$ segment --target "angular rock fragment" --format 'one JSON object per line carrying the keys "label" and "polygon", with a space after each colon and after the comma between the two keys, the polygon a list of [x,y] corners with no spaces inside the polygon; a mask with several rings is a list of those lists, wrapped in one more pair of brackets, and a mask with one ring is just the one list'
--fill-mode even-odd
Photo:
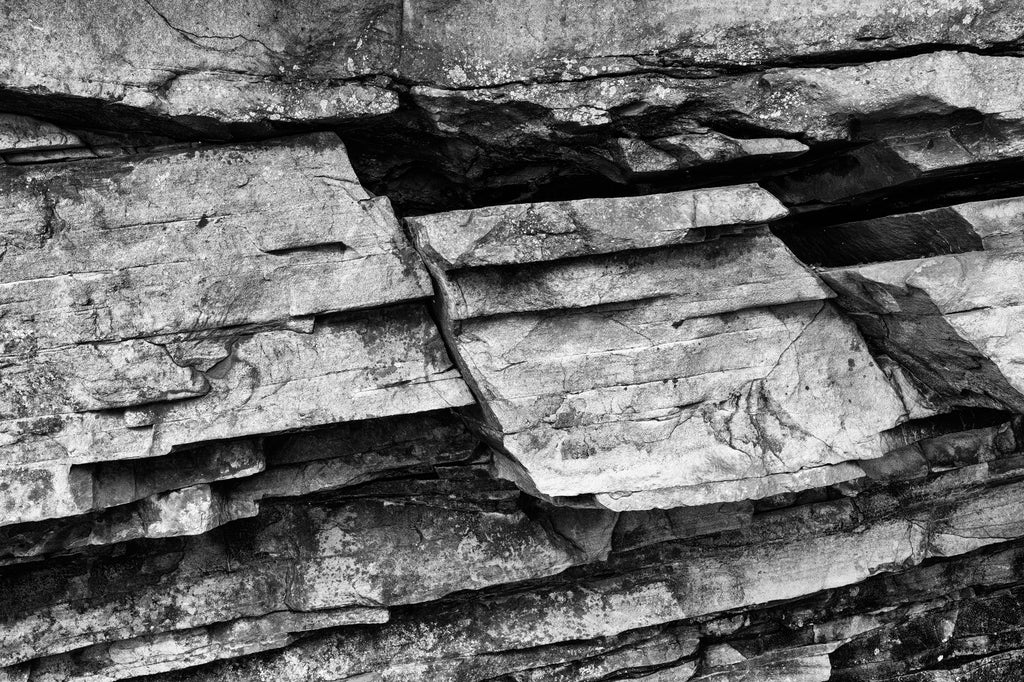
{"label": "angular rock fragment", "polygon": [[907,409],[867,352],[857,332],[825,300],[832,294],[771,235],[743,226],[768,220],[782,213],[775,199],[758,188],[746,186],[623,199],[512,206],[418,217],[408,220],[418,246],[438,279],[447,333],[465,373],[480,398],[486,434],[521,467],[522,485],[552,498],[593,494],[601,505],[617,510],[706,504],[760,497],[849,480],[864,475],[854,461],[883,455],[879,434],[906,419]]}
{"label": "angular rock fragment", "polygon": [[0,114],[0,153],[19,152],[46,149],[74,147],[79,146],[83,143],[73,134],[62,129],[57,126],[25,116],[21,116],[14,114]]}
{"label": "angular rock fragment", "polygon": [[821,275],[839,295],[838,304],[849,312],[871,342],[902,365],[917,383],[940,401],[956,406],[982,406],[1019,412],[1024,406],[1022,391],[1020,324],[1022,294],[1019,284],[1024,259],[1024,251],[1018,248],[965,253],[826,270]]}

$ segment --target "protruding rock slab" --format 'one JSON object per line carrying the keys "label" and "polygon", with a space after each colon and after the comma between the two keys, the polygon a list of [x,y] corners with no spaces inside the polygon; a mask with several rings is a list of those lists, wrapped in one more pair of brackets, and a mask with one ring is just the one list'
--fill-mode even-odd
{"label": "protruding rock slab", "polygon": [[52,124],[25,116],[21,116],[13,114],[0,114],[0,153],[33,151],[43,149],[56,149],[80,146],[82,143],[77,136]]}
{"label": "protruding rock slab", "polygon": [[284,320],[291,317],[373,306],[429,295],[429,285],[384,198],[373,198],[360,186],[338,137],[325,133],[254,144],[203,147],[60,164],[1,168],[0,243],[4,256],[0,268],[0,302],[6,311],[2,323],[5,353]]}
{"label": "protruding rock slab", "polygon": [[786,209],[757,185],[748,184],[729,187],[648,196],[643,198],[627,197],[500,206],[406,219],[415,232],[418,247],[428,255],[428,262],[442,271],[500,265],[523,264],[704,241],[710,230],[764,223],[787,215]]}
{"label": "protruding rock slab", "polygon": [[1014,248],[1004,250],[966,253],[825,270],[822,276],[839,295],[838,302],[853,318],[871,341],[904,366],[912,378],[938,400],[955,405],[972,405],[1019,411],[1024,410],[1024,343],[1021,336],[1024,322],[1024,292],[1019,284],[1024,273],[1024,249]]}
{"label": "protruding rock slab", "polygon": [[[360,186],[339,139],[334,134],[317,134],[256,144],[171,150],[80,162],[1,168],[0,289],[0,358],[6,366],[0,382],[0,490],[4,490],[0,525],[86,513],[175,488],[140,488],[135,496],[106,503],[97,497],[90,462],[160,457],[190,444],[461,405],[471,400],[422,304],[366,313],[366,309],[428,296],[429,279],[384,198],[373,198]],[[185,487],[226,477],[212,475],[179,482]]]}
{"label": "protruding rock slab", "polygon": [[1024,248],[1024,197],[1010,197],[951,205],[923,211],[896,214],[850,222],[824,225],[800,225],[787,231],[783,238],[801,260],[820,266],[835,267],[886,261],[897,261],[974,251]]}
{"label": "protruding rock slab", "polygon": [[[180,446],[206,441],[249,436],[353,420],[466,405],[472,402],[471,395],[447,355],[441,339],[422,303],[322,320],[309,332],[278,330],[245,335],[227,332],[221,338],[226,358],[209,374],[210,390],[200,397],[126,409],[13,420],[3,423],[5,468],[0,470],[0,479],[19,493],[10,499],[68,500],[68,485],[53,485],[54,478],[25,474],[52,468],[61,481],[81,463],[162,456]],[[40,512],[28,518],[20,517],[9,522],[48,518],[59,512]],[[11,513],[19,509],[19,503],[12,504]]]}
{"label": "protruding rock slab", "polygon": [[[852,326],[825,300],[832,294],[769,233],[740,227],[781,215],[778,201],[758,187],[745,186],[612,200],[604,213],[599,200],[460,211],[409,220],[418,246],[441,282],[442,306],[452,345],[483,406],[486,434],[521,467],[523,487],[554,498],[590,494],[612,509],[635,509],[739,500],[849,480],[864,473],[851,461],[883,455],[879,434],[906,418],[906,409]],[[619,234],[614,218],[628,214],[632,217]],[[724,236],[690,245],[696,226],[700,237]],[[514,259],[529,261],[521,266],[507,264]]]}

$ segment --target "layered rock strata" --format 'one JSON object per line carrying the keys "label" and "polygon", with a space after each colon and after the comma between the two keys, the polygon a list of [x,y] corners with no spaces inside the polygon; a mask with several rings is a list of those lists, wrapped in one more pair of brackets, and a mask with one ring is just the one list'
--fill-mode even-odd
{"label": "layered rock strata", "polygon": [[[469,394],[451,364],[422,302],[369,311],[365,309],[423,298],[429,291],[426,276],[384,200],[370,197],[359,186],[336,136],[325,134],[252,146],[165,152],[4,170],[3,346],[3,418],[2,523],[11,524],[83,514],[182,487],[256,473],[264,467],[261,453],[210,444],[202,465],[161,464],[184,446],[337,422],[467,404]],[[147,471],[156,464],[182,473],[147,482]],[[128,460],[155,460],[144,465],[111,464]]]}
{"label": "layered rock strata", "polygon": [[944,0],[917,2],[493,2],[486,0],[203,4],[168,0],[9,3],[0,8],[0,603],[0,682],[370,681],[647,682],[1016,682],[1024,659],[1024,374],[1020,333],[1024,144],[1024,12],[1012,2]]}
{"label": "layered rock strata", "polygon": [[527,478],[529,488],[551,497],[593,496],[598,504],[616,510],[702,504],[765,497],[785,491],[834,484],[864,475],[855,460],[878,458],[887,450],[882,434],[909,418],[910,409],[869,354],[859,333],[833,309],[830,291],[775,238],[756,225],[786,215],[778,200],[755,185],[623,199],[517,205],[417,217],[408,222],[439,283],[444,317],[455,353],[482,406],[485,430]]}

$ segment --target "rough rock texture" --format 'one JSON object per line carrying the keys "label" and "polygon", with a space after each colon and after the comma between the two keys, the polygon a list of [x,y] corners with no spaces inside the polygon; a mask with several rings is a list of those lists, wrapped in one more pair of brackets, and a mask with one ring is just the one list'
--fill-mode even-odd
{"label": "rough rock texture", "polygon": [[615,510],[735,501],[841,482],[863,475],[853,460],[876,458],[885,452],[880,434],[910,417],[908,408],[868,353],[858,332],[825,300],[833,294],[772,235],[756,231],[724,237],[716,234],[785,215],[775,198],[754,185],[610,201],[596,200],[465,211],[410,219],[409,224],[436,274],[453,349],[479,397],[492,440],[524,469],[531,488],[553,498],[593,494],[599,504]]}
{"label": "rough rock texture", "polygon": [[420,682],[613,682],[1016,682],[1024,665],[1024,158],[1024,8],[995,0],[716,2],[413,0],[198,3],[173,0],[12,2],[0,14],[0,682]]}

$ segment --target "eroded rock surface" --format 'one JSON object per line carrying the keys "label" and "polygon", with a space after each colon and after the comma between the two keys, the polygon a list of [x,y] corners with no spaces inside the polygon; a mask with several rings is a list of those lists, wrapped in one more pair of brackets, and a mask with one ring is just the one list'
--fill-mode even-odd
{"label": "eroded rock surface", "polygon": [[1024,659],[1024,344],[1020,336],[1024,265],[1024,9],[995,0],[672,2],[409,0],[198,3],[171,0],[10,2],[0,12],[0,682],[421,682],[826,682],[1017,682]]}
{"label": "eroded rock surface", "polygon": [[833,309],[828,289],[773,236],[755,228],[742,228],[785,215],[775,198],[756,186],[739,186],[613,201],[598,200],[513,206],[418,217],[408,222],[437,277],[448,335],[468,381],[476,388],[484,414],[484,429],[539,493],[556,498],[593,494],[601,505],[618,510],[735,501],[841,482],[863,475],[854,460],[876,458],[885,452],[880,434],[909,418],[908,409],[870,356],[858,332]]}
{"label": "eroded rock surface", "polygon": [[429,292],[426,276],[385,200],[371,197],[360,188],[336,136],[325,134],[244,147],[224,147],[5,169],[3,278],[3,362],[10,368],[2,377],[3,523],[18,523],[86,513],[178,487],[260,471],[259,455],[247,467],[209,465],[196,477],[153,488],[127,473],[133,495],[104,502],[105,479],[124,477],[99,463],[169,456],[181,446],[365,418],[455,406],[469,402],[468,391],[448,361],[441,341],[422,302],[368,312],[359,309],[422,298]]}

